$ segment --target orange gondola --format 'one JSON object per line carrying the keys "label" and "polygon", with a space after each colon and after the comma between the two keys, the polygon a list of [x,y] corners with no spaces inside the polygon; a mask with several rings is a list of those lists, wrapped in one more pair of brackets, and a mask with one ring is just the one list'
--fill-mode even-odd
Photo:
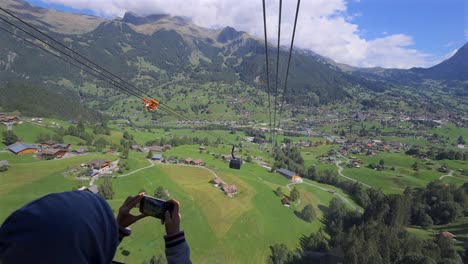
{"label": "orange gondola", "polygon": [[144,98],[143,101],[144,105],[146,109],[147,110],[152,111],[156,111],[158,108],[160,104],[160,102],[153,98],[152,100]]}

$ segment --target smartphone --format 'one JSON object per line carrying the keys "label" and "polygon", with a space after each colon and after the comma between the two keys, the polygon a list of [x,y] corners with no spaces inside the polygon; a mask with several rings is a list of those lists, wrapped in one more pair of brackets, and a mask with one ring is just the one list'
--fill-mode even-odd
{"label": "smartphone", "polygon": [[171,212],[174,208],[174,204],[160,199],[144,195],[140,202],[140,206],[139,208],[140,212],[160,219],[164,219],[165,217],[165,212],[167,211]]}

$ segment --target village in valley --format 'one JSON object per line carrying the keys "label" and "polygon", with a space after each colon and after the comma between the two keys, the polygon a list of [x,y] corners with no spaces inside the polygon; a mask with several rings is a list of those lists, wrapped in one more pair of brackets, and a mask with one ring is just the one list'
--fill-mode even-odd
{"label": "village in valley", "polygon": [[[302,122],[293,119],[285,125],[285,129],[275,131],[283,138],[282,147],[295,147],[301,150],[303,155],[309,155],[312,151],[314,159],[307,164],[320,167],[335,164],[340,176],[348,177],[342,174],[343,169],[360,169],[364,167],[379,171],[393,171],[395,176],[402,172],[396,172],[398,166],[387,166],[383,158],[379,162],[371,163],[365,157],[379,157],[383,153],[391,153],[404,156],[409,155],[421,161],[421,165],[431,169],[435,163],[429,161],[436,153],[430,157],[428,153],[436,151],[436,148],[451,148],[449,154],[462,159],[466,154],[463,134],[455,140],[433,131],[450,124],[462,128],[468,126],[468,118],[455,114],[406,115],[400,113],[396,116],[387,111],[384,115],[377,115],[371,112],[362,112],[345,115],[332,111],[319,112],[326,118],[310,120],[305,118]],[[106,155],[116,157],[112,160],[106,159],[98,159],[82,164],[77,168],[72,169],[67,173],[75,175],[77,179],[84,180],[88,177],[94,179],[91,183],[100,177],[117,177],[125,173],[123,167],[127,166],[125,159],[129,151],[142,154],[150,163],[206,167],[210,169],[210,163],[206,164],[201,157],[172,155],[172,146],[168,144],[155,145],[139,144],[135,141],[125,141],[130,138],[129,133],[125,132],[120,145],[102,145],[98,151],[94,145],[87,145],[82,141],[75,145],[68,143],[61,136],[57,142],[49,137],[31,142],[19,141],[6,146],[5,150],[16,155],[32,154],[35,159],[46,160],[63,159],[86,155],[97,151]],[[230,124],[233,128],[241,131],[250,125],[244,137],[236,136],[244,145],[260,149],[266,149],[269,132],[265,124],[235,123]],[[290,171],[283,167],[277,167],[264,156],[244,156],[244,162],[253,162],[269,171],[276,171],[294,184],[302,184],[306,171]],[[53,121],[46,121],[42,118],[23,118],[19,116],[0,113],[0,121],[5,125],[6,131],[12,131],[14,126],[21,126],[24,122],[64,132],[65,127]],[[217,176],[210,183],[231,197],[239,193],[236,185],[226,183]],[[210,152],[209,147],[202,144],[198,148],[198,153],[210,154],[213,158],[228,162],[232,159],[232,154]],[[461,175],[466,175],[466,170],[459,168],[448,168],[448,164],[444,163],[433,167],[438,171],[452,177],[454,171]],[[0,163],[5,171],[12,164],[7,160],[1,160]],[[77,125],[78,121],[70,120],[66,124],[72,127]],[[427,142],[423,144],[414,144],[413,142]],[[360,180],[348,178],[357,182]]]}
{"label": "village in valley", "polygon": [[[127,194],[129,186],[135,185],[131,191],[145,192],[164,200],[189,194],[184,203],[203,203],[207,196],[222,211],[224,207],[234,206],[241,207],[260,190],[269,208],[275,208],[275,215],[292,221],[313,222],[327,213],[321,211],[322,201],[317,198],[329,200],[338,198],[349,210],[364,213],[362,194],[368,188],[391,194],[404,192],[406,188],[423,188],[432,181],[439,181],[447,186],[464,185],[468,180],[466,143],[468,119],[460,114],[409,114],[388,112],[384,115],[377,115],[370,111],[344,113],[324,108],[313,118],[289,118],[281,129],[270,131],[267,123],[248,121],[200,121],[195,125],[200,127],[212,125],[230,127],[215,132],[239,144],[232,150],[230,145],[221,144],[218,139],[203,131],[191,128],[194,124],[176,120],[177,128],[168,128],[159,122],[160,128],[139,127],[129,122],[125,124],[116,121],[94,123],[72,120],[65,121],[51,118],[22,116],[18,113],[0,113],[0,120],[4,146],[0,153],[0,177],[11,178],[31,177],[34,173],[29,167],[37,167],[38,178],[44,177],[52,182],[61,181],[70,190],[87,190],[103,196],[110,201]],[[444,237],[461,246],[466,236],[449,227],[435,227],[424,231],[430,237]],[[229,162],[236,157],[242,160],[242,170],[229,169]],[[272,152],[269,140],[274,133],[278,137],[279,148]],[[223,213],[216,219],[225,221],[228,216]],[[48,187],[58,191],[66,191],[57,187]],[[56,172],[48,174],[51,169]]]}

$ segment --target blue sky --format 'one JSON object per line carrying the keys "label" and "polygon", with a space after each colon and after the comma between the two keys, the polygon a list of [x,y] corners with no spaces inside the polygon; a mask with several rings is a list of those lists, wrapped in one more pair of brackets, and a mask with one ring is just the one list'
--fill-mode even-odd
{"label": "blue sky", "polygon": [[[366,67],[378,66],[396,68],[427,67],[434,65],[447,57],[468,41],[468,0],[303,0],[301,4],[301,10],[298,25],[297,46],[311,50],[340,62],[355,66]],[[207,27],[220,26],[231,26],[258,36],[263,37],[261,1],[245,0],[99,0],[92,1],[83,0],[28,0],[31,4],[54,9],[109,17],[122,16],[127,10],[138,14],[161,13],[191,17],[196,24]],[[282,43],[289,43],[295,5],[295,1],[287,0],[284,4]],[[270,36],[275,36],[278,0],[267,0],[267,8]]]}
{"label": "blue sky", "polygon": [[382,36],[386,34],[406,34],[412,36],[415,43],[415,48],[426,53],[431,53],[440,56],[450,53],[453,49],[461,47],[468,41],[464,31],[468,28],[468,0],[371,0],[362,0],[358,2],[350,2],[348,12],[351,14],[359,14],[353,18],[353,22],[358,23],[363,30],[362,37],[371,39]]}

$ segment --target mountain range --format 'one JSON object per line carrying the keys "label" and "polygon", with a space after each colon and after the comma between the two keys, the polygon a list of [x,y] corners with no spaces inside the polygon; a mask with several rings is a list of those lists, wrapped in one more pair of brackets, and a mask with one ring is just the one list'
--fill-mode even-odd
{"label": "mountain range", "polygon": [[[191,22],[188,18],[159,14],[142,17],[128,12],[123,18],[109,19],[73,13],[66,13],[33,6],[24,1],[0,0],[0,5],[21,18],[33,24],[79,53],[91,59],[120,77],[133,83],[139,88],[148,92],[156,91],[159,85],[176,80],[199,85],[208,83],[239,84],[266,91],[265,82],[266,75],[264,41],[230,27],[219,29],[209,29],[200,27]],[[451,58],[431,68],[415,68],[407,70],[375,68],[358,68],[340,64],[308,50],[296,49],[293,55],[288,83],[287,103],[308,106],[315,106],[352,97],[348,89],[357,87],[372,92],[380,92],[392,88],[404,86],[414,86],[419,87],[428,80],[432,80],[448,91],[451,87],[465,97],[468,93],[468,42]],[[98,88],[110,86],[54,57],[43,52],[6,32],[0,31],[0,82],[7,82],[25,80],[37,85],[44,85],[55,93],[60,93],[64,88],[64,83],[79,90],[80,98],[100,97],[99,92],[82,89],[88,83],[94,83]],[[285,71],[288,53],[288,49],[282,48],[280,52],[280,73]],[[18,25],[21,25],[2,11],[1,16]],[[1,21],[0,26],[10,30],[14,28]],[[275,54],[276,48],[269,44],[269,54]],[[273,70],[270,74],[270,82],[274,84],[275,76]],[[276,63],[271,55],[270,71]],[[283,74],[279,76],[280,84],[285,80]]]}

